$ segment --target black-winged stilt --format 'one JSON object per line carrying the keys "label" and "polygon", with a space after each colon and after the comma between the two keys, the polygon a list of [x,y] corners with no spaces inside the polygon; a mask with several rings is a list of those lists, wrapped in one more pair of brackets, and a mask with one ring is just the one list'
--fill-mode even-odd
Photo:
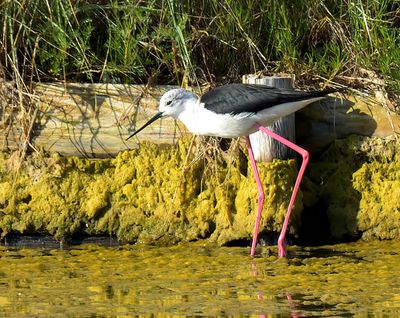
{"label": "black-winged stilt", "polygon": [[126,139],[127,140],[134,136],[157,119],[167,116],[173,117],[182,121],[189,131],[197,135],[222,137],[226,138],[245,137],[250,159],[258,189],[258,207],[250,256],[254,256],[255,252],[264,199],[264,192],[255,161],[251,144],[248,135],[259,130],[263,132],[299,153],[303,159],[295,184],[278,241],[278,256],[283,257],[287,255],[284,241],[293,206],[309,157],[308,152],[304,149],[264,127],[270,125],[278,119],[295,112],[313,102],[320,100],[328,94],[337,91],[333,89],[307,92],[289,89],[280,89],[262,85],[228,84],[211,90],[200,97],[186,89],[173,89],[165,93],[160,100],[159,112],[155,115],[145,124]]}

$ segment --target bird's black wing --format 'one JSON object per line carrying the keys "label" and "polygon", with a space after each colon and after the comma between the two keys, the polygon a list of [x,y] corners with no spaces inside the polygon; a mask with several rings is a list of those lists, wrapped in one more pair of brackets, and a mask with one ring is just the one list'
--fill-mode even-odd
{"label": "bird's black wing", "polygon": [[321,97],[338,90],[330,89],[319,91],[312,91],[308,92],[289,89],[281,89],[263,85],[239,84],[228,84],[213,89],[201,96],[200,102],[205,104],[204,108],[219,114],[237,114],[245,112],[255,113],[264,109],[280,104],[308,99],[315,97]]}

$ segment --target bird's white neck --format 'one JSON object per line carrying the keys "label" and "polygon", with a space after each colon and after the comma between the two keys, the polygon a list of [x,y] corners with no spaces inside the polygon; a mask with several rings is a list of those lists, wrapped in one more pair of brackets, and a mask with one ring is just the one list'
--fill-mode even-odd
{"label": "bird's white neck", "polygon": [[182,121],[189,131],[193,133],[197,133],[198,129],[199,113],[200,112],[204,111],[204,107],[201,106],[197,97],[193,96],[193,98],[187,99],[185,100],[183,105],[182,110],[178,115],[177,118]]}

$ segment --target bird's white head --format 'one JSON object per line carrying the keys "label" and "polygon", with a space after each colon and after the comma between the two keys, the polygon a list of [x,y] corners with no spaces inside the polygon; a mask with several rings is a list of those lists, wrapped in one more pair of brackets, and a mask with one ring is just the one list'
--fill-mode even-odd
{"label": "bird's white head", "polygon": [[149,119],[142,127],[138,129],[125,140],[128,140],[137,134],[152,123],[157,120],[161,118],[166,116],[170,116],[176,118],[185,111],[186,107],[191,107],[191,105],[196,104],[198,100],[198,96],[193,93],[184,89],[172,89],[164,94],[160,100],[159,108],[159,112]]}
{"label": "bird's white head", "polygon": [[160,100],[159,108],[159,112],[163,114],[163,116],[170,116],[176,118],[184,111],[186,107],[189,107],[192,103],[196,103],[198,99],[197,95],[187,90],[183,89],[172,89],[164,94]]}

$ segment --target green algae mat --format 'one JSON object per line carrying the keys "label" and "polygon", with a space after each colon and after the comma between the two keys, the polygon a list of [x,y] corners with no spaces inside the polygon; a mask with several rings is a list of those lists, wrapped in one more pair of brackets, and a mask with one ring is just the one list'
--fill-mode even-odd
{"label": "green algae mat", "polygon": [[236,247],[219,247],[198,242],[168,247],[152,247],[141,245],[128,245],[117,247],[102,247],[98,245],[83,245],[76,248],[64,250],[54,249],[16,249],[0,246],[0,317],[120,317],[143,316],[161,317],[208,316],[241,316],[298,317],[307,316],[330,317],[354,316],[358,317],[373,316],[383,317],[400,315],[400,243],[393,241],[377,241],[306,248],[290,247],[288,260],[275,257],[276,251],[261,250],[255,259],[248,257],[249,249]]}

